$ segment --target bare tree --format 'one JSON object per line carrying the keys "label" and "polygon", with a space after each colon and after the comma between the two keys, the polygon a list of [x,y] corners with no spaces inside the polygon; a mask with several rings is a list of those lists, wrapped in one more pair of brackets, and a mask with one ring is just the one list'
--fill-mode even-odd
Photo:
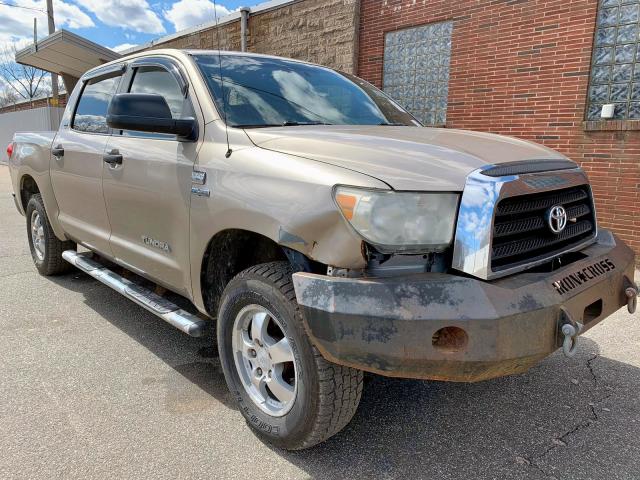
{"label": "bare tree", "polygon": [[19,64],[15,62],[15,54],[17,50],[16,45],[11,45],[4,48],[0,53],[1,57],[0,66],[0,76],[6,85],[15,92],[19,99],[32,100],[44,94],[48,93],[49,88],[45,79],[48,73],[33,67]]}
{"label": "bare tree", "polygon": [[18,100],[18,96],[15,91],[10,86],[5,86],[0,93],[0,108],[16,103]]}

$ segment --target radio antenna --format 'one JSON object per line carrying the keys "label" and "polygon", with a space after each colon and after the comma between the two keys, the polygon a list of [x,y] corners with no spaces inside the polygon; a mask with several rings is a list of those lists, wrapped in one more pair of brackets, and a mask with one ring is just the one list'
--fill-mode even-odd
{"label": "radio antenna", "polygon": [[225,126],[225,131],[227,147],[227,151],[224,157],[229,158],[232,153],[232,149],[230,148],[228,131],[227,116],[226,100],[224,88],[224,84],[220,48],[219,25],[216,0],[213,0],[214,12],[216,35],[217,50],[219,67],[220,83],[222,101],[223,109],[223,118]]}

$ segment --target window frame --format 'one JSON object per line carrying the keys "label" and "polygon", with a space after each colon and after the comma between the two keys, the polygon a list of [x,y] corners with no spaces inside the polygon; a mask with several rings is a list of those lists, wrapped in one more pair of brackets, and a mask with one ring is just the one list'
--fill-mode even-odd
{"label": "window frame", "polygon": [[[184,72],[177,62],[170,58],[157,56],[136,58],[128,64],[126,73],[124,75],[116,94],[129,93],[136,75],[137,69],[143,67],[154,67],[163,69],[170,74],[175,79],[179,86],[184,99],[189,102],[194,113],[194,118],[200,128],[200,124],[192,97],[190,85]],[[154,133],[146,133],[140,132],[137,134],[134,132],[127,135],[123,135],[123,130],[114,130],[111,135],[123,138],[138,138],[150,140],[179,141],[175,136],[152,136]],[[202,129],[198,128],[198,132]]]}
{"label": "window frame", "polygon": [[[640,17],[634,22],[624,23],[620,18],[620,9],[624,7],[635,7],[640,10],[639,2],[629,3],[618,2],[609,5],[599,0],[596,11],[589,63],[589,71],[586,89],[584,110],[582,120],[587,130],[594,130],[607,129],[604,125],[608,124],[615,125],[615,122],[622,122],[633,130],[637,130],[640,123],[640,117],[630,117],[632,104],[640,103],[640,99],[633,99],[634,86],[640,89],[640,77],[636,79],[636,70],[640,71],[640,37],[633,40],[619,40],[619,30],[623,27],[635,26],[640,31]],[[624,105],[624,114],[620,117],[602,118],[600,114],[603,105],[613,104],[615,109],[620,105]],[[616,53],[619,48],[634,46],[634,53],[629,62],[617,62]],[[625,65],[630,65],[630,79],[616,82],[613,76],[615,68]],[[612,90],[615,85],[621,86],[626,85],[628,89],[625,102],[612,99]],[[608,101],[600,101],[592,98],[592,90],[599,88],[606,88]],[[597,51],[609,48],[611,58],[606,63],[596,63]],[[612,23],[601,23],[605,15],[604,11],[616,8],[616,20]],[[595,80],[595,70],[604,68],[609,70],[607,81],[599,82]],[[609,43],[605,37],[599,37],[599,31],[614,29],[614,35]],[[600,110],[595,117],[591,117],[593,106],[598,106]],[[605,38],[605,42],[600,42],[599,38]],[[601,128],[596,128],[598,124]]]}
{"label": "window frame", "polygon": [[107,126],[107,132],[92,132],[75,128],[75,121],[79,105],[87,87],[88,86],[110,78],[120,77],[118,84],[113,95],[119,93],[123,80],[126,75],[127,67],[126,63],[121,63],[92,71],[82,77],[80,80],[82,82],[81,87],[74,104],[72,113],[68,128],[73,131],[82,134],[106,136],[111,136],[114,130]]}

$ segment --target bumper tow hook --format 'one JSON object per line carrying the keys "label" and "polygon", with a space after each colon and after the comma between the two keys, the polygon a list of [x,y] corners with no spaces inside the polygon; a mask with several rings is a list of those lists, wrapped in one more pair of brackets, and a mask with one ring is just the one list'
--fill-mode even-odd
{"label": "bumper tow hook", "polygon": [[584,325],[579,322],[576,322],[575,327],[573,324],[567,323],[563,325],[561,331],[564,336],[564,340],[562,346],[564,355],[569,358],[573,357],[577,351],[578,343],[578,336],[582,330]]}
{"label": "bumper tow hook", "polygon": [[627,298],[627,306],[628,312],[632,314],[636,311],[637,305],[638,292],[638,288],[634,283],[633,286],[630,286],[625,289],[625,294]]}

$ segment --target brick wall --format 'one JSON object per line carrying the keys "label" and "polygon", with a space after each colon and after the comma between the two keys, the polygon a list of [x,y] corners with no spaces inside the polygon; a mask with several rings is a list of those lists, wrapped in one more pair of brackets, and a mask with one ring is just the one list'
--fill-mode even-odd
{"label": "brick wall", "polygon": [[597,5],[597,0],[459,0],[454,2],[441,0],[361,0],[360,39],[358,75],[379,86],[382,82],[384,32],[449,19],[454,22],[447,117],[447,127],[487,131],[530,139],[560,151],[580,163],[589,174],[595,194],[600,225],[613,230],[640,254],[640,122],[583,122]]}
{"label": "brick wall", "polygon": [[[358,13],[358,0],[302,0],[262,12],[250,15],[248,23],[248,36],[247,47],[250,52],[269,54],[304,60],[329,66],[351,73],[356,69],[356,49],[358,37],[357,23]],[[218,42],[214,27],[156,44],[152,48],[190,48],[217,49]],[[240,20],[218,26],[219,43],[223,50],[240,50]]]}

